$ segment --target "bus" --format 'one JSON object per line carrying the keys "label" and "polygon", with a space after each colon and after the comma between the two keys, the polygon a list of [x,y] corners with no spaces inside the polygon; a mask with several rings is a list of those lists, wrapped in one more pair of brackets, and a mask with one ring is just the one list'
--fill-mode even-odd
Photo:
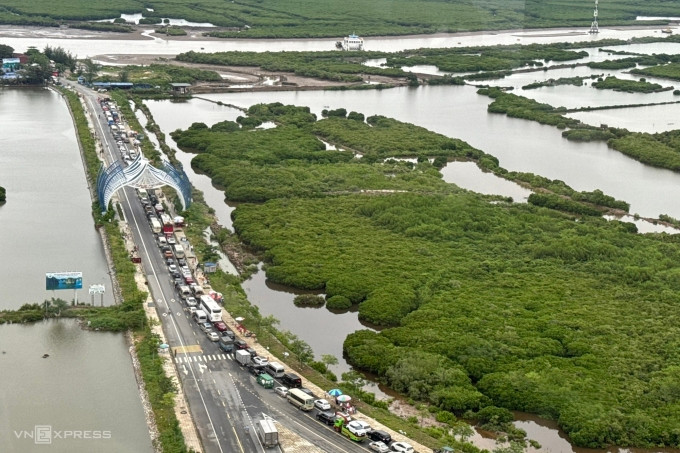
{"label": "bus", "polygon": [[313,397],[297,388],[293,388],[288,390],[287,398],[290,403],[296,406],[300,409],[306,411],[311,411],[314,406],[314,399]]}
{"label": "bus", "polygon": [[212,322],[222,321],[222,310],[218,303],[211,297],[207,295],[202,295],[200,298],[200,308],[204,310],[208,316],[208,320]]}

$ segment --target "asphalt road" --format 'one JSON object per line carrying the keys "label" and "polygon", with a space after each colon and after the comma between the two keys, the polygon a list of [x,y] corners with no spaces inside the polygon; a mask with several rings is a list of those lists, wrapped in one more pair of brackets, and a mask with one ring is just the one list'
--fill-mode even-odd
{"label": "asphalt road", "polygon": [[[265,415],[272,418],[325,452],[367,452],[366,447],[351,442],[314,418],[315,410],[309,413],[300,411],[269,389],[259,386],[251,375],[229,356],[221,351],[216,343],[211,342],[188,315],[176,292],[165,261],[161,254],[141,203],[134,189],[126,187],[118,192],[125,218],[129,225],[139,252],[151,295],[162,323],[164,332],[171,348],[180,347],[193,352],[177,354],[175,364],[203,446],[206,453],[271,452],[279,449],[264,449],[257,438],[253,423]],[[68,83],[84,96],[96,131],[103,145],[105,158],[109,164],[120,159],[120,153],[97,100],[99,93],[74,83]]]}

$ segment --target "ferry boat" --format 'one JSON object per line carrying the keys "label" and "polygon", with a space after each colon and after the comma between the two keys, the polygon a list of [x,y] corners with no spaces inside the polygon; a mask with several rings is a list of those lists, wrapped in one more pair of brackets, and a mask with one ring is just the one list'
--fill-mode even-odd
{"label": "ferry boat", "polygon": [[660,30],[663,32],[661,33],[672,34],[672,30],[670,27],[668,28]]}
{"label": "ferry boat", "polygon": [[352,34],[346,37],[341,41],[336,42],[336,47],[343,50],[350,51],[359,51],[363,50],[364,40],[356,34]]}

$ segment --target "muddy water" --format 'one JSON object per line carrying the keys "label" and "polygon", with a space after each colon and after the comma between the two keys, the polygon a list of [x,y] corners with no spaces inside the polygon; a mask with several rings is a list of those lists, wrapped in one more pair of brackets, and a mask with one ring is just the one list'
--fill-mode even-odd
{"label": "muddy water", "polygon": [[[100,453],[137,452],[149,453],[153,451],[133,372],[131,361],[124,336],[120,334],[83,331],[74,319],[44,321],[29,325],[0,325],[0,451],[4,453],[40,452],[38,451],[81,453],[96,451]],[[48,446],[37,444],[27,433],[34,434],[37,426],[43,426],[42,431],[52,431]],[[81,438],[75,438],[76,434],[57,436],[57,432],[82,432]],[[89,432],[90,439],[83,437]]]}

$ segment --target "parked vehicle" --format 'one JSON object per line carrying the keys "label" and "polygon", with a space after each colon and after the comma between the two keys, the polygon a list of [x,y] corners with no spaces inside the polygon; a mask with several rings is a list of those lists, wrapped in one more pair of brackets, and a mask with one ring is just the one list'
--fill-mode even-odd
{"label": "parked vehicle", "polygon": [[322,412],[317,412],[316,417],[318,420],[330,426],[334,424],[336,415],[332,412],[328,411],[320,411]]}
{"label": "parked vehicle", "polygon": [[186,298],[186,302],[187,306],[192,307],[197,307],[198,303],[196,299],[195,298],[190,296]]}
{"label": "parked vehicle", "polygon": [[233,352],[234,350],[234,346],[233,341],[230,337],[226,337],[222,334],[219,339],[219,346],[224,352],[229,353]]}
{"label": "parked vehicle", "polygon": [[[249,347],[247,343],[243,340],[240,339],[236,340],[235,340],[234,344],[237,349],[246,349]],[[248,355],[250,355],[249,353]]]}
{"label": "parked vehicle", "polygon": [[414,451],[413,447],[409,444],[405,442],[395,442],[389,447],[393,450],[391,451],[406,453],[414,453]]}
{"label": "parked vehicle", "polygon": [[[252,363],[249,363],[246,367],[247,371],[251,374],[257,377],[261,375],[266,373],[262,366],[256,365]],[[273,383],[272,386],[273,388]]]}
{"label": "parked vehicle", "polygon": [[256,364],[264,367],[265,366],[268,364],[268,360],[265,358],[258,356],[254,356],[256,357],[252,357],[252,362]]}
{"label": "parked vehicle", "polygon": [[197,310],[194,314],[193,316],[195,321],[199,323],[205,322],[207,321],[207,317],[206,313],[202,310]]}
{"label": "parked vehicle", "polygon": [[213,325],[217,331],[222,332],[224,332],[228,330],[227,325],[222,321],[215,321],[217,322],[213,322]]}
{"label": "parked vehicle", "polygon": [[278,432],[274,424],[271,420],[260,420],[256,425],[258,436],[262,445],[266,448],[273,447],[278,445]]}
{"label": "parked vehicle", "polygon": [[389,445],[391,443],[392,439],[390,434],[384,431],[380,430],[372,430],[367,433],[367,435],[371,440],[375,441],[379,441]]}
{"label": "parked vehicle", "polygon": [[150,225],[152,230],[155,234],[159,234],[162,230],[161,229],[161,225],[158,219],[154,217],[153,216],[150,220]]}
{"label": "parked vehicle", "polygon": [[249,353],[244,350],[237,350],[235,353],[235,359],[240,365],[245,366],[249,364],[251,360],[251,357]]}
{"label": "parked vehicle", "polygon": [[378,441],[374,441],[369,443],[369,447],[370,449],[379,453],[387,453],[391,450],[390,449],[384,442]]}
{"label": "parked vehicle", "polygon": [[275,393],[285,398],[287,396],[288,392],[288,387],[278,386],[274,388]]}
{"label": "parked vehicle", "polygon": [[271,376],[266,373],[263,372],[258,375],[256,380],[261,386],[265,388],[270,389],[274,387],[274,380]]}
{"label": "parked vehicle", "polygon": [[330,404],[327,400],[323,399],[318,399],[314,401],[314,406],[320,410],[323,411],[328,411],[332,408]]}
{"label": "parked vehicle", "polygon": [[313,408],[313,398],[296,388],[293,388],[288,391],[287,397],[288,401],[300,409],[306,411],[311,411]]}
{"label": "parked vehicle", "polygon": [[334,424],[334,429],[341,434],[356,442],[362,442],[366,437],[366,432],[361,429],[357,429],[355,425],[350,427],[351,421],[350,423],[349,418],[341,415],[337,415],[335,419]]}
{"label": "parked vehicle", "polygon": [[302,383],[301,378],[297,375],[293,373],[285,373],[281,378],[281,383],[285,385],[290,388],[295,388],[299,389],[302,385]]}
{"label": "parked vehicle", "polygon": [[365,421],[356,419],[352,422],[361,427],[361,429],[365,430],[367,433],[371,431],[371,426],[366,422]]}
{"label": "parked vehicle", "polygon": [[315,395],[313,391],[305,387],[300,387],[300,390],[306,393],[315,399],[319,398]]}
{"label": "parked vehicle", "polygon": [[276,378],[281,378],[285,373],[285,369],[280,363],[276,362],[270,362],[264,367],[266,367],[267,373]]}

